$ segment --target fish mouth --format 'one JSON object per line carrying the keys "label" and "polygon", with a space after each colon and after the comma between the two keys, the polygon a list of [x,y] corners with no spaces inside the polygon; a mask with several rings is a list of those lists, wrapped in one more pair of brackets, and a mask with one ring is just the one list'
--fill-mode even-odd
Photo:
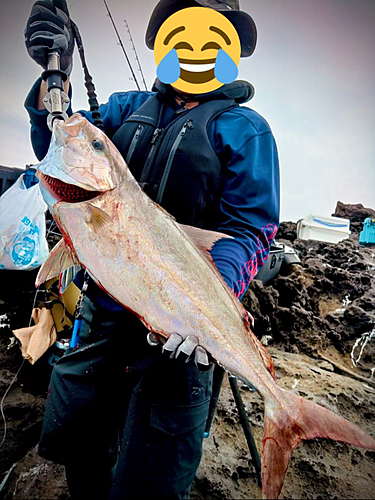
{"label": "fish mouth", "polygon": [[89,191],[82,188],[76,185],[66,183],[57,178],[42,174],[42,178],[44,182],[59,200],[62,201],[71,203],[80,202],[93,199],[102,193],[99,191]]}
{"label": "fish mouth", "polygon": [[180,59],[180,78],[185,81],[189,83],[199,84],[200,83],[206,83],[210,81],[215,78],[215,67],[216,59],[211,59],[196,61],[191,60],[187,59]]}

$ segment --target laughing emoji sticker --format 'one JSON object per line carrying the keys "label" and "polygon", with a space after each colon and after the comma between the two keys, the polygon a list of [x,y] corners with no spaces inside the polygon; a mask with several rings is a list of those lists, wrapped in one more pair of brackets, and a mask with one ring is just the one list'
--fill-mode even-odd
{"label": "laughing emoji sticker", "polygon": [[174,86],[178,91],[194,94],[208,93],[219,88],[224,84],[233,82],[238,74],[238,68],[241,52],[241,46],[239,36],[232,23],[223,15],[219,12],[205,7],[192,7],[180,10],[169,17],[161,26],[156,35],[154,47],[154,54],[157,67],[157,75],[160,81]]}

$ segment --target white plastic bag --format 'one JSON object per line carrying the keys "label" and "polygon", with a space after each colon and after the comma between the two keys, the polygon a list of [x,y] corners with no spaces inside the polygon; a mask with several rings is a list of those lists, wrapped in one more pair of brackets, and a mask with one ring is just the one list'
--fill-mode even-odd
{"label": "white plastic bag", "polygon": [[0,269],[19,270],[30,270],[40,266],[47,259],[49,252],[46,237],[46,230],[45,213],[48,208],[40,192],[39,184],[34,185],[27,190],[23,178],[22,174],[18,179],[0,198]]}

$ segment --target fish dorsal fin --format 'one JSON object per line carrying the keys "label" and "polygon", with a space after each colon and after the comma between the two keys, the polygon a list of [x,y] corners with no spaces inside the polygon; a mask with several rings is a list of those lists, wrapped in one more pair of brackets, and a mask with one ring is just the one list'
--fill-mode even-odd
{"label": "fish dorsal fin", "polygon": [[233,237],[227,234],[222,233],[209,230],[202,229],[188,225],[177,223],[175,217],[174,217],[162,207],[154,202],[152,202],[155,206],[177,225],[182,230],[184,234],[188,236],[190,240],[194,243],[197,248],[203,250],[205,254],[212,248],[215,242],[223,238],[228,238],[233,239]]}
{"label": "fish dorsal fin", "polygon": [[94,230],[98,230],[103,228],[105,226],[112,220],[110,216],[105,212],[101,209],[92,204],[88,204],[88,208],[90,212],[91,218],[92,219],[88,222],[93,228]]}
{"label": "fish dorsal fin", "polygon": [[187,225],[179,224],[180,228],[184,231],[193,243],[200,249],[206,252],[212,248],[215,242],[219,240],[224,238],[228,238],[233,239],[233,237],[229,235],[223,233],[207,230],[202,229]]}
{"label": "fish dorsal fin", "polygon": [[72,250],[68,246],[62,238],[57,245],[52,249],[46,262],[42,266],[37,276],[36,281],[36,287],[43,283],[52,278],[60,275],[66,269],[75,265],[80,265],[79,261]]}

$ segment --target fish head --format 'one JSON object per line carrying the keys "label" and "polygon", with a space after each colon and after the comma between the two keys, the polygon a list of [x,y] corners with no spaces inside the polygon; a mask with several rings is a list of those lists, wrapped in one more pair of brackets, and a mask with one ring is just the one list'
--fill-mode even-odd
{"label": "fish head", "polygon": [[79,114],[73,114],[67,121],[54,120],[52,139],[46,156],[36,167],[42,193],[46,201],[51,208],[57,201],[75,202],[91,199],[102,193],[113,189],[122,182],[127,174],[128,170],[122,157],[114,145],[104,133]]}

